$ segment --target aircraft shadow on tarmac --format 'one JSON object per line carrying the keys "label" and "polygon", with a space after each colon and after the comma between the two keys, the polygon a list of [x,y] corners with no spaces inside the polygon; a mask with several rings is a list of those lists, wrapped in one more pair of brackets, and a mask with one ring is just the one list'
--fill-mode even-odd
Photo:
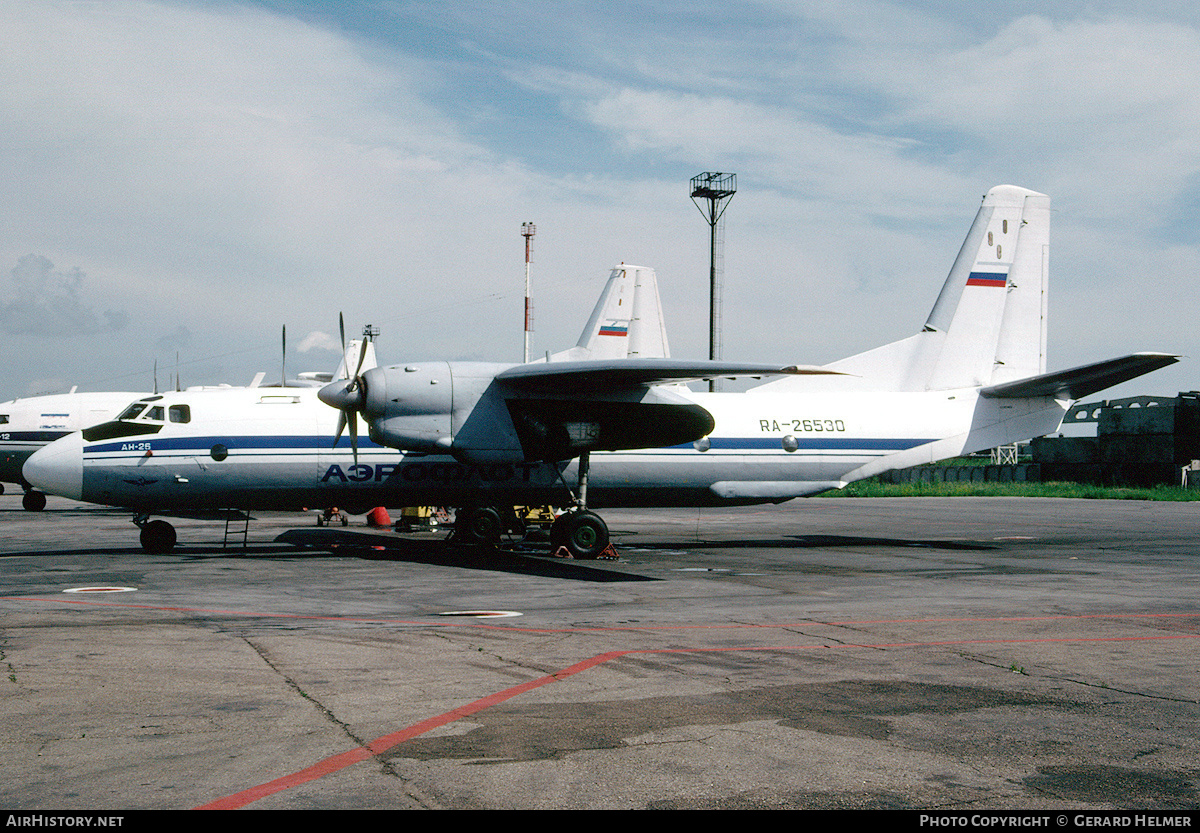
{"label": "aircraft shadow on tarmac", "polygon": [[334,530],[292,529],[281,534],[270,544],[251,544],[247,546],[180,545],[172,553],[162,556],[147,556],[140,547],[78,548],[3,553],[5,557],[127,556],[137,557],[172,558],[180,561],[206,560],[214,556],[263,560],[305,558],[328,556],[359,558],[365,560],[404,562],[602,583],[659,581],[663,579],[603,568],[600,564],[549,557],[549,553],[509,551],[484,547],[454,546],[443,540],[413,540],[384,535]]}
{"label": "aircraft shadow on tarmac", "polygon": [[600,565],[574,560],[551,558],[548,551],[513,551],[500,548],[453,545],[444,540],[413,540],[389,535],[330,529],[291,529],[275,537],[275,542],[297,547],[372,560],[400,561],[481,570],[606,583],[662,580],[657,578],[605,569]]}

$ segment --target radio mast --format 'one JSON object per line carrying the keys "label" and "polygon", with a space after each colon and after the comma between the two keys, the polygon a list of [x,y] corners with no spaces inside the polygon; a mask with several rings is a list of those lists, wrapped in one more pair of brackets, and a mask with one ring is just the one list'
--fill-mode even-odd
{"label": "radio mast", "polygon": [[[723,268],[723,227],[722,218],[729,201],[736,192],[736,173],[706,172],[691,178],[691,198],[710,226],[710,275],[709,360],[717,360],[720,356],[720,279]],[[709,391],[715,391],[716,380],[709,380]],[[707,201],[707,205],[701,205],[702,200]]]}
{"label": "radio mast", "polygon": [[525,278],[524,347],[523,360],[526,364],[530,361],[532,322],[532,312],[530,266],[531,262],[531,242],[536,232],[536,226],[531,222],[524,222],[522,226],[522,235],[525,239]]}

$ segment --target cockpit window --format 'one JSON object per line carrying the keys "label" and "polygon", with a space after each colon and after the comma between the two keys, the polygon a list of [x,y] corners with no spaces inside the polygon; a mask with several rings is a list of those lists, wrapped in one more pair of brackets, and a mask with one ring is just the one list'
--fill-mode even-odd
{"label": "cockpit window", "polygon": [[119,420],[130,420],[134,419],[147,407],[146,403],[135,403],[131,405],[116,418]]}
{"label": "cockpit window", "polygon": [[170,406],[168,410],[169,416],[169,420],[174,423],[186,423],[190,422],[190,407],[184,403]]}
{"label": "cockpit window", "polygon": [[163,406],[152,406],[142,417],[142,419],[161,421],[165,421],[165,414]]}
{"label": "cockpit window", "polygon": [[155,434],[162,430],[163,425],[149,422],[111,421],[84,429],[82,434],[85,441],[90,442],[115,439],[132,436]]}
{"label": "cockpit window", "polygon": [[9,416],[6,414],[0,414],[0,424],[8,424],[9,420]]}

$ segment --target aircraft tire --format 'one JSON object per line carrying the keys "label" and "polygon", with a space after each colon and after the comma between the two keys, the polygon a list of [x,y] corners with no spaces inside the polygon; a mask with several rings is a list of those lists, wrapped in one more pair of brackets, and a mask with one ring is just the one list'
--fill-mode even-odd
{"label": "aircraft tire", "polygon": [[472,507],[456,513],[456,523],[455,530],[461,543],[472,545],[492,545],[498,543],[504,530],[504,523],[498,511],[491,507]]}
{"label": "aircraft tire", "polygon": [[562,543],[576,559],[597,559],[609,545],[610,537],[606,523],[597,515],[589,511],[578,511],[562,516],[564,525],[560,532]]}
{"label": "aircraft tire", "polygon": [[164,520],[153,520],[141,527],[140,540],[144,551],[150,554],[166,554],[174,549],[177,539],[177,535],[173,526]]}
{"label": "aircraft tire", "polygon": [[23,507],[25,510],[34,512],[41,511],[45,508],[47,500],[44,493],[32,491],[25,492],[22,501]]}

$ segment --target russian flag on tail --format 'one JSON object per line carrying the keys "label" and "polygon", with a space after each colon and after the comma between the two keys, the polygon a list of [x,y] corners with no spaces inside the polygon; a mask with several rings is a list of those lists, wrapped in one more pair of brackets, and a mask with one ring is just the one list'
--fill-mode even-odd
{"label": "russian flag on tail", "polygon": [[1007,285],[1007,273],[971,272],[965,285],[969,286],[1004,287]]}

